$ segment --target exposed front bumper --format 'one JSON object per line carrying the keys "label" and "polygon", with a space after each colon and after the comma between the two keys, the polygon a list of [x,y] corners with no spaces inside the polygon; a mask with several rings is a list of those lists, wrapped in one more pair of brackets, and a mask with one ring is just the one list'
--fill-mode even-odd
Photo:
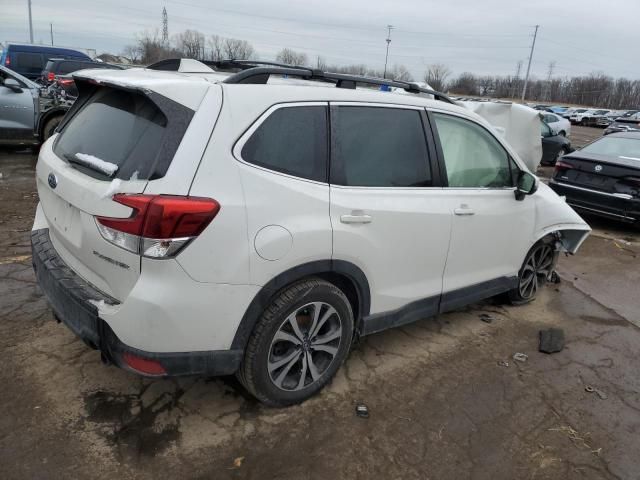
{"label": "exposed front bumper", "polygon": [[123,368],[131,370],[124,360],[122,355],[129,353],[142,358],[158,361],[169,376],[198,374],[203,375],[226,375],[234,373],[239,367],[243,354],[242,350],[230,350],[183,352],[165,352],[159,353],[142,351],[124,344],[105,321],[99,317],[97,304],[103,302],[109,305],[118,305],[117,301],[100,291],[73,272],[58,255],[51,242],[48,229],[33,230],[31,236],[34,269],[38,283],[48,300],[57,318],[92,348],[100,350],[106,360]]}
{"label": "exposed front bumper", "polygon": [[614,194],[577,186],[555,181],[554,179],[550,179],[549,186],[552,189],[559,195],[565,196],[568,204],[575,208],[589,213],[630,223],[640,220],[640,199],[624,194]]}

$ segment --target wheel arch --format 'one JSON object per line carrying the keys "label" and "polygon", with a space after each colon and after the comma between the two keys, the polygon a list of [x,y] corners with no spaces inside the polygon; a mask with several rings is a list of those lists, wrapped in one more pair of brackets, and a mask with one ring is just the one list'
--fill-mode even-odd
{"label": "wheel arch", "polygon": [[529,250],[534,245],[546,237],[551,237],[558,241],[557,249],[561,250],[574,255],[586,238],[590,234],[590,229],[576,228],[576,225],[553,225],[545,228],[538,232],[533,241],[529,246]]}
{"label": "wheel arch", "polygon": [[237,329],[230,349],[240,349],[244,350],[255,325],[263,311],[280,292],[294,283],[312,277],[316,277],[332,283],[342,290],[348,298],[354,312],[355,332],[359,327],[362,317],[369,315],[371,299],[369,283],[363,271],[353,263],[341,260],[321,260],[300,265],[280,273],[263,286],[253,299],[246,310]]}
{"label": "wheel arch", "polygon": [[44,127],[50,119],[58,116],[63,117],[68,109],[60,108],[54,108],[45,112],[44,114],[39,117],[37,127],[37,132],[39,140],[43,141]]}

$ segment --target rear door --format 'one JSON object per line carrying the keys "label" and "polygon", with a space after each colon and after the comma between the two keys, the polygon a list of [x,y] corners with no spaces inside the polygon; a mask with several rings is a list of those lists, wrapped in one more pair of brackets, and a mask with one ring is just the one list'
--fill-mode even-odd
{"label": "rear door", "polygon": [[433,121],[447,182],[445,190],[450,211],[453,215],[450,246],[443,281],[442,309],[447,310],[484,298],[505,289],[517,274],[533,235],[535,220],[535,203],[530,197],[518,202],[514,194],[518,168],[504,148],[491,132],[472,120],[448,114],[433,112]]}
{"label": "rear door", "polygon": [[451,213],[440,189],[433,146],[428,140],[426,128],[427,116],[422,108],[376,104],[333,103],[331,108],[332,152],[330,171],[331,221],[333,229],[333,258],[350,262],[356,265],[365,273],[370,285],[372,314],[397,310],[412,302],[422,300],[413,311],[419,314],[418,318],[398,316],[400,324],[436,313],[442,286],[442,277],[449,243],[451,224]]}
{"label": "rear door", "polygon": [[[112,200],[114,193],[142,193],[150,179],[164,177],[194,111],[154,94],[153,99],[138,91],[95,86],[79,100],[81,105],[63,125],[61,133],[45,143],[41,150],[36,171],[37,186],[42,210],[55,248],[64,261],[79,275],[102,291],[119,300],[124,299],[135,283],[140,273],[140,258],[138,254],[126,250],[106,241],[101,235],[96,225],[95,216],[127,218],[133,210]],[[167,106],[171,107],[171,117],[167,113]]]}

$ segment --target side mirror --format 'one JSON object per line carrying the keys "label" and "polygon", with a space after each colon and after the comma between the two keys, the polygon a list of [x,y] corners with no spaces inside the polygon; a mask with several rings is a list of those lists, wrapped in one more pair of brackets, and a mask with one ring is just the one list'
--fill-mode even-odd
{"label": "side mirror", "polygon": [[536,177],[528,172],[524,171],[520,171],[518,175],[517,183],[515,192],[515,196],[516,200],[520,201],[524,200],[525,196],[531,195],[537,191],[538,185]]}
{"label": "side mirror", "polygon": [[22,92],[23,90],[19,83],[14,79],[12,78],[7,78],[4,82],[4,86],[12,91],[16,93]]}

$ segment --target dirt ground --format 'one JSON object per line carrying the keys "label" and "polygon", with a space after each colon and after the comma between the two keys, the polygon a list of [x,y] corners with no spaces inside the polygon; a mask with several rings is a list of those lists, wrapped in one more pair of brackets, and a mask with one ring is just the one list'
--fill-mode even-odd
{"label": "dirt ground", "polygon": [[[0,152],[0,347],[0,382],[0,479],[126,478],[245,479],[370,479],[638,479],[640,474],[640,381],[637,356],[640,345],[639,234],[623,226],[588,217],[594,231],[577,256],[560,259],[561,283],[548,285],[533,304],[512,308],[492,301],[366,338],[353,352],[328,389],[302,405],[286,409],[266,409],[245,395],[233,378],[149,380],[101,364],[98,353],[89,349],[63,326],[56,323],[34,281],[30,257],[29,232],[37,199],[33,177],[35,155]],[[537,351],[538,330],[554,326],[564,328],[568,344],[562,352],[548,356]],[[356,417],[354,407],[364,402],[370,409],[369,419]],[[526,363],[512,360],[516,351],[529,355]],[[483,312],[494,318],[487,324],[478,317]]]}

